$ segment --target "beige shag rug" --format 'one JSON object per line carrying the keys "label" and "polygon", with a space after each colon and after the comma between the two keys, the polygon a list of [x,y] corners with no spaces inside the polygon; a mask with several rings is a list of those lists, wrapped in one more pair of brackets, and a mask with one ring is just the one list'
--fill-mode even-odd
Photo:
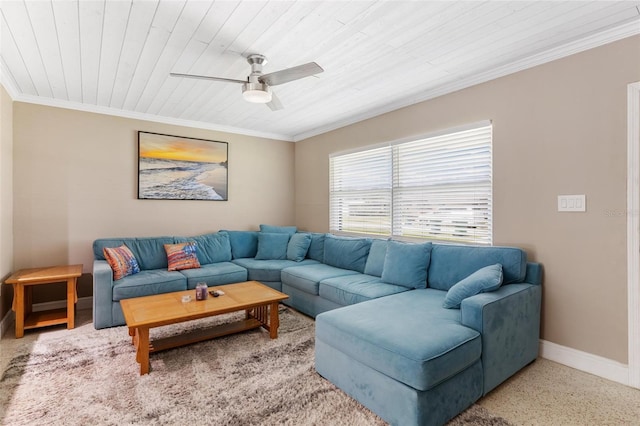
{"label": "beige shag rug", "polygon": [[[281,307],[279,337],[272,341],[265,330],[254,330],[151,355],[151,374],[139,377],[139,369],[126,327],[95,330],[89,319],[72,330],[44,329],[30,338],[11,343],[13,355],[0,376],[0,425],[185,425],[385,425],[384,421],[317,374],[314,369],[314,320],[288,308]],[[510,425],[503,418],[491,416],[483,407],[475,405],[451,421],[451,425]],[[237,314],[151,330],[151,338],[237,319]]]}

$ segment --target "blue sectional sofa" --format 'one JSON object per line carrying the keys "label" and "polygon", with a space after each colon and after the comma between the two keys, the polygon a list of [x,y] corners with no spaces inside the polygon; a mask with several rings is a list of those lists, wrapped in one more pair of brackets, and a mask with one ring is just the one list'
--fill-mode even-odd
{"label": "blue sectional sofa", "polygon": [[[363,238],[349,238],[326,234],[297,232],[296,228],[261,225],[261,231],[225,231],[193,237],[129,238],[101,239],[94,241],[94,326],[100,328],[125,324],[119,301],[126,298],[194,288],[197,282],[218,285],[256,279],[290,296],[284,303],[316,319],[316,371],[393,425],[437,425],[445,423],[537,357],[539,336],[542,270],[540,263],[527,262],[525,251],[512,247],[485,247],[424,243],[413,243]],[[141,272],[113,281],[113,272],[105,259],[103,248],[127,245],[138,261]],[[168,272],[164,244],[196,242],[199,268]]]}

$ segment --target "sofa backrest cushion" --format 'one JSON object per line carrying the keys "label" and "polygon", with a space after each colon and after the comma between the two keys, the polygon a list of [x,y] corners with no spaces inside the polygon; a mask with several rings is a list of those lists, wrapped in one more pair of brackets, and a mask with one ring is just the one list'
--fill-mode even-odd
{"label": "sofa backrest cushion", "polygon": [[503,284],[522,282],[525,278],[527,259],[526,252],[520,248],[512,247],[501,247],[473,246],[434,244],[431,255],[431,262],[428,272],[428,287],[447,291],[455,284],[483,267],[495,264],[501,264],[503,272]]}
{"label": "sofa backrest cushion", "polygon": [[241,258],[252,258],[256,255],[258,247],[258,236],[259,232],[255,231],[219,231],[222,232],[226,232],[229,236],[231,247],[232,256],[234,259]]}
{"label": "sofa backrest cushion", "polygon": [[167,269],[168,265],[167,253],[164,247],[165,244],[173,244],[175,241],[174,237],[151,237],[147,238],[135,238],[132,244],[131,248],[139,263],[142,270]]}
{"label": "sofa backrest cushion", "polygon": [[286,233],[290,235],[292,235],[297,232],[297,227],[295,226],[277,226],[264,224],[260,224],[260,232],[269,233]]}
{"label": "sofa backrest cushion", "polygon": [[308,258],[322,262],[324,261],[324,243],[326,234],[322,233],[311,233],[311,242],[307,254]]}
{"label": "sofa backrest cushion", "polygon": [[384,282],[410,288],[427,288],[427,272],[430,262],[430,257],[432,249],[432,243],[404,243],[396,241],[390,241],[388,244],[381,278]]}
{"label": "sofa backrest cushion", "polygon": [[196,252],[200,265],[231,261],[232,259],[231,245],[230,241],[229,234],[225,232],[219,232],[190,237],[176,237],[176,243],[191,241],[196,242],[198,247]]}
{"label": "sofa backrest cushion", "polygon": [[287,256],[287,250],[290,237],[289,233],[274,233],[260,232],[258,235],[258,248],[254,259],[263,260],[285,260]]}
{"label": "sofa backrest cushion", "polygon": [[375,239],[372,242],[367,260],[365,266],[364,273],[370,275],[380,277],[382,276],[383,268],[388,244],[388,240]]}
{"label": "sofa backrest cushion", "polygon": [[167,269],[168,265],[166,252],[164,248],[164,244],[172,244],[176,242],[174,237],[142,237],[140,238],[108,238],[95,240],[93,244],[94,259],[99,260],[106,260],[102,252],[105,247],[113,248],[125,244],[131,251],[135,257],[141,270],[162,269]]}
{"label": "sofa backrest cushion", "polygon": [[324,244],[324,258],[323,263],[339,268],[351,270],[363,273],[371,244],[371,240],[366,238],[356,238],[338,237],[330,234],[326,234]]}

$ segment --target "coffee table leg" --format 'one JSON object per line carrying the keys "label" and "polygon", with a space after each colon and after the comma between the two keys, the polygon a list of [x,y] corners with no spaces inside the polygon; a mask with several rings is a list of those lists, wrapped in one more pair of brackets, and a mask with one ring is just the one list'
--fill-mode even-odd
{"label": "coffee table leg", "polygon": [[277,332],[279,325],[278,302],[270,304],[270,325],[269,323],[270,338],[273,339],[277,338]]}
{"label": "coffee table leg", "polygon": [[75,312],[76,290],[76,278],[69,278],[67,281],[67,329],[73,329],[75,325]]}
{"label": "coffee table leg", "polygon": [[140,365],[140,375],[149,374],[149,350],[150,346],[149,337],[149,328],[136,328],[136,360]]}

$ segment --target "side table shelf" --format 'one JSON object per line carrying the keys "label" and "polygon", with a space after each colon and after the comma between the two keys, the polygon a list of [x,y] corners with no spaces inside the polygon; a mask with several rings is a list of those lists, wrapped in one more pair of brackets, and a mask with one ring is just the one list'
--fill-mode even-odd
{"label": "side table shelf", "polygon": [[[24,330],[59,324],[67,324],[68,330],[75,327],[75,304],[77,300],[76,284],[77,278],[82,275],[83,264],[77,264],[18,270],[4,282],[14,286],[14,295],[12,308],[15,312],[15,332],[16,338],[24,337]],[[32,290],[35,285],[56,283],[65,281],[67,285],[67,304],[66,308],[44,311],[32,312]]]}

